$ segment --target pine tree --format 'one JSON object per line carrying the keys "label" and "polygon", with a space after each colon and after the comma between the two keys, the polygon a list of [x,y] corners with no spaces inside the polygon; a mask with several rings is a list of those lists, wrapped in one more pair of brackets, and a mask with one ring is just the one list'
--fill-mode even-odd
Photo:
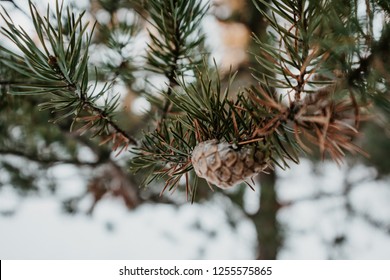
{"label": "pine tree", "polygon": [[[209,5],[197,0],[105,1],[93,1],[96,9],[103,8],[110,13],[110,21],[105,24],[86,23],[84,12],[77,13],[57,1],[54,15],[48,7],[45,15],[29,0],[30,12],[36,34],[31,35],[16,25],[5,9],[1,14],[5,24],[0,31],[19,51],[0,45],[1,76],[2,80],[1,110],[16,110],[10,117],[3,113],[4,123],[18,121],[25,125],[30,118],[23,113],[37,107],[44,112],[32,113],[41,122],[50,116],[53,125],[42,133],[46,145],[50,148],[48,153],[42,154],[36,143],[15,143],[8,128],[3,126],[2,153],[22,155],[44,165],[62,161],[79,165],[98,166],[105,164],[121,178],[131,176],[118,167],[118,163],[110,158],[109,145],[115,155],[128,155],[128,165],[132,173],[142,174],[142,186],[163,182],[160,192],[179,189],[183,177],[187,199],[194,201],[210,195],[205,186],[229,189],[244,181],[252,188],[254,176],[260,173],[272,173],[274,168],[287,168],[292,164],[299,164],[300,157],[309,155],[329,157],[341,165],[346,154],[365,153],[357,143],[362,128],[360,123],[375,113],[387,118],[389,114],[389,69],[387,64],[390,8],[385,0],[366,1],[366,15],[362,16],[358,13],[359,1],[346,1],[342,5],[337,1],[282,0],[278,1],[253,0],[253,4],[267,23],[252,40],[250,71],[256,81],[250,86],[238,90],[232,85],[240,73],[231,70],[226,76],[222,75],[209,53],[200,24],[208,10]],[[152,105],[150,112],[141,118],[120,110],[121,97],[112,91],[119,82],[130,91],[146,97]],[[149,39],[144,57],[141,62],[130,56],[127,47],[142,31],[146,28]],[[97,202],[108,189],[103,183],[104,175],[90,181],[89,187]],[[103,45],[108,54],[116,58],[98,62],[91,60],[90,48]],[[96,162],[82,162],[76,155],[81,144],[96,151]],[[123,179],[120,192],[129,207],[134,207],[140,203],[140,195],[127,191]],[[165,81],[166,86],[158,90],[148,83],[137,85],[137,74],[146,79],[156,75]],[[119,7],[133,9],[138,15],[130,22],[117,20]],[[62,159],[49,142],[63,142],[68,157]],[[378,35],[374,29],[374,18],[384,17],[384,26]],[[35,134],[37,127],[24,132],[24,138]],[[140,133],[140,127],[146,130]]]}

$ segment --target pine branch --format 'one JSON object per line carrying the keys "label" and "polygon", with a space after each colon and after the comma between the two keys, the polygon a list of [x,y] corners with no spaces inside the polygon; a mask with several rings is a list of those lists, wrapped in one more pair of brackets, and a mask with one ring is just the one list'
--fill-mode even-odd
{"label": "pine branch", "polygon": [[[185,175],[193,169],[198,173],[199,166],[204,169],[204,165],[199,164],[196,149],[206,148],[211,145],[214,152],[218,153],[217,146],[225,150],[224,154],[229,155],[231,161],[240,157],[240,161],[245,159],[248,168],[258,172],[260,168],[265,168],[271,160],[277,162],[280,158],[286,166],[285,158],[292,159],[297,162],[297,156],[294,152],[294,148],[283,127],[260,136],[255,134],[256,124],[265,122],[269,117],[269,110],[265,107],[261,107],[243,94],[238,95],[236,102],[229,98],[229,87],[224,89],[221,85],[221,81],[217,69],[209,70],[206,62],[202,67],[195,70],[195,83],[186,83],[184,77],[177,79],[178,87],[173,90],[173,94],[167,97],[177,109],[177,114],[175,120],[166,120],[159,129],[152,133],[147,135],[139,148],[135,151],[136,156],[131,163],[133,171],[146,171],[150,174],[145,184],[160,178],[167,178],[165,188],[175,189],[181,177]],[[244,162],[240,169],[234,171],[239,174],[233,175],[231,182],[237,182],[250,175],[252,171],[243,170]],[[191,187],[187,182],[187,191],[190,195],[195,193],[196,185]],[[217,161],[222,163],[222,155],[216,155]],[[230,76],[230,83],[234,79],[234,75]],[[221,185],[229,187],[230,183],[225,183]],[[241,173],[250,174],[242,177]],[[224,178],[228,176],[220,174]]]}
{"label": "pine branch", "polygon": [[142,173],[143,179],[142,186],[146,186],[152,182],[161,179],[165,179],[166,183],[162,192],[167,188],[171,190],[176,189],[183,174],[187,181],[186,187],[188,196],[195,194],[196,184],[193,186],[188,185],[188,177],[187,173],[192,170],[191,158],[192,148],[195,144],[195,134],[186,128],[179,122],[175,121],[168,123],[164,121],[160,125],[159,129],[144,135],[144,138],[139,146],[132,151],[134,155],[130,163],[130,168],[133,173]]}
{"label": "pine branch", "polygon": [[56,3],[56,12],[53,21],[50,16],[50,11],[48,6],[46,17],[42,17],[35,6],[29,1],[30,10],[36,32],[39,39],[39,45],[20,27],[16,27],[12,20],[5,10],[1,14],[6,23],[6,27],[2,27],[1,32],[22,51],[24,55],[20,55],[1,46],[1,50],[5,55],[1,55],[1,60],[6,66],[33,81],[25,84],[19,83],[12,86],[11,93],[15,94],[32,95],[36,94],[45,95],[50,94],[53,98],[39,105],[43,109],[48,109],[61,115],[54,122],[60,121],[73,115],[72,129],[76,122],[84,121],[84,126],[79,129],[81,134],[88,130],[94,130],[93,138],[99,135],[107,135],[103,142],[114,141],[114,149],[121,147],[120,152],[130,144],[137,145],[136,140],[130,136],[114,122],[113,116],[118,104],[118,98],[106,101],[103,107],[96,105],[96,101],[104,96],[111,86],[107,84],[101,90],[97,91],[97,80],[94,85],[89,85],[88,64],[88,48],[91,42],[93,30],[88,36],[87,30],[88,24],[82,22],[83,13],[77,17],[67,7],[66,14],[66,24],[63,23],[63,7]]}
{"label": "pine branch", "polygon": [[[149,70],[155,73],[163,74],[168,79],[168,87],[166,93],[169,97],[172,93],[172,91],[178,84],[175,77],[183,75],[187,71],[192,70],[195,65],[198,65],[201,60],[199,56],[199,49],[203,43],[204,39],[204,35],[200,34],[198,30],[202,19],[209,7],[196,0],[150,0],[147,7],[151,20],[150,22],[159,34],[157,36],[151,30],[149,33],[151,40],[147,57]],[[161,120],[164,120],[171,109],[171,104],[167,97],[163,103]]]}
{"label": "pine branch", "polygon": [[[128,52],[129,46],[133,45],[142,29],[142,24],[138,17],[134,15],[134,19],[131,20],[119,18],[116,10],[124,8],[129,8],[129,2],[116,3],[100,3],[105,9],[109,9],[111,20],[107,23],[99,22],[95,13],[92,14],[97,24],[94,41],[99,42],[98,46],[101,47],[102,43],[104,44],[103,53],[105,54],[99,57],[99,68],[103,68],[99,72],[102,74],[100,79],[105,81],[109,80],[116,81],[119,79],[123,81],[128,87],[131,87],[135,80],[134,72],[139,68],[135,64],[134,57]],[[109,6],[112,4],[115,6],[113,11]]]}
{"label": "pine branch", "polygon": [[[360,22],[344,14],[340,14],[333,2],[322,1],[314,2],[304,0],[300,1],[272,1],[256,0],[268,8],[269,12],[261,10],[262,14],[266,17],[275,35],[270,36],[270,42],[254,38],[259,47],[259,53],[255,54],[258,61],[266,70],[262,73],[254,73],[263,88],[272,87],[281,93],[286,94],[288,105],[271,101],[272,93],[266,90],[260,90],[261,96],[257,95],[257,101],[267,107],[273,107],[275,116],[268,126],[257,129],[257,134],[265,133],[264,129],[277,130],[281,124],[287,124],[294,133],[296,143],[307,152],[312,152],[307,143],[318,146],[323,157],[326,152],[336,161],[340,162],[345,155],[344,151],[364,153],[364,152],[351,142],[358,134],[359,123],[362,118],[360,108],[366,105],[356,97],[356,89],[348,86],[347,80],[358,80],[362,72],[352,66],[355,54],[360,55],[362,44],[368,40],[361,40],[365,35],[357,26]],[[357,44],[352,47],[346,38],[356,38]],[[339,71],[337,62],[344,68]],[[335,41],[340,41],[340,44],[335,46]],[[362,58],[361,63],[367,62]],[[349,20],[348,25],[344,22]],[[345,36],[341,37],[340,32]]]}

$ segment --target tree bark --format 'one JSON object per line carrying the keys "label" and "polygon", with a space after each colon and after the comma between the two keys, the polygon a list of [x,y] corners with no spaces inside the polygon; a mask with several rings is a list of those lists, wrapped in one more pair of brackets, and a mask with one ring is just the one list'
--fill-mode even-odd
{"label": "tree bark", "polygon": [[277,258],[277,254],[281,243],[281,235],[279,225],[277,219],[277,212],[279,208],[279,204],[277,198],[275,186],[276,186],[276,174],[273,170],[269,174],[261,173],[259,177],[261,186],[260,201],[260,206],[258,212],[251,217],[256,228],[258,245],[256,259],[273,260]]}

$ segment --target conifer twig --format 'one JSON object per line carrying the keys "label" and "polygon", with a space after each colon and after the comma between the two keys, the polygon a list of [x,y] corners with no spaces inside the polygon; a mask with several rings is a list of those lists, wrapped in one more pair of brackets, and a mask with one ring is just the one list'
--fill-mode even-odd
{"label": "conifer twig", "polygon": [[[110,100],[106,99],[104,106],[97,106],[96,101],[103,96],[112,86],[107,84],[101,90],[97,90],[97,79],[94,85],[89,85],[89,59],[88,48],[90,44],[94,27],[93,27],[89,36],[87,32],[88,24],[82,22],[83,13],[77,16],[70,11],[69,6],[65,11],[67,15],[66,30],[63,21],[64,8],[56,1],[55,18],[51,18],[48,6],[45,18],[40,14],[33,3],[29,0],[29,5],[32,19],[39,41],[38,43],[26,33],[22,27],[17,27],[5,10],[1,14],[7,26],[1,28],[1,32],[21,50],[23,55],[18,54],[10,50],[0,46],[2,53],[1,60],[8,67],[28,78],[28,82],[23,83],[19,82],[11,84],[11,93],[28,95],[45,94],[50,94],[53,98],[39,105],[41,109],[48,109],[59,115],[53,122],[57,122],[74,115],[71,130],[77,121],[86,121],[85,125],[80,130],[81,134],[88,130],[94,131],[92,137],[107,134],[114,143],[114,149],[121,147],[127,148],[128,145],[136,145],[137,141],[129,135],[114,122],[113,117],[115,111],[118,106],[117,96]],[[90,114],[95,117],[85,118],[85,114]]]}

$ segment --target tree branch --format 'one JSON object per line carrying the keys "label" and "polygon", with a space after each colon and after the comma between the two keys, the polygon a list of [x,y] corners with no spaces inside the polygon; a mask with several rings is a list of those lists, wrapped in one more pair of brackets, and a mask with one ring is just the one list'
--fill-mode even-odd
{"label": "tree branch", "polygon": [[351,191],[356,185],[364,182],[368,181],[366,177],[358,181],[353,182],[349,182],[347,178],[344,181],[344,185],[345,187],[343,193],[325,193],[321,192],[313,196],[308,196],[293,200],[294,201],[281,202],[280,207],[288,207],[296,204],[301,202],[310,201],[317,201],[321,199],[347,197],[345,207],[349,215],[361,218],[369,224],[374,227],[381,230],[390,235],[390,225],[375,219],[367,213],[363,213],[355,209],[348,198]]}
{"label": "tree branch", "polygon": [[352,208],[350,210],[349,208],[349,213],[357,217],[361,218],[373,227],[379,229],[383,231],[387,234],[390,235],[390,224],[387,224],[383,222],[381,222],[375,219],[368,214],[366,213],[361,213],[356,210]]}
{"label": "tree branch", "polygon": [[10,155],[24,158],[30,161],[32,161],[36,162],[40,164],[48,165],[63,164],[72,164],[78,166],[89,166],[94,167],[99,166],[103,162],[99,160],[94,162],[89,162],[81,161],[78,159],[62,159],[58,158],[42,157],[37,154],[27,153],[19,150],[11,149],[2,149],[4,148],[0,149],[0,154],[3,155]]}
{"label": "tree branch", "polygon": [[118,134],[122,135],[126,140],[127,138],[128,143],[132,145],[137,145],[137,141],[121,128],[108,116],[107,115],[105,111],[98,107],[94,104],[88,101],[84,100],[83,99],[84,104],[87,108],[89,110],[101,117],[100,118],[105,120],[110,127]]}
{"label": "tree branch", "polygon": [[23,9],[12,0],[0,0],[1,1],[6,2],[10,2],[15,8],[23,13],[27,16],[30,17]]}

